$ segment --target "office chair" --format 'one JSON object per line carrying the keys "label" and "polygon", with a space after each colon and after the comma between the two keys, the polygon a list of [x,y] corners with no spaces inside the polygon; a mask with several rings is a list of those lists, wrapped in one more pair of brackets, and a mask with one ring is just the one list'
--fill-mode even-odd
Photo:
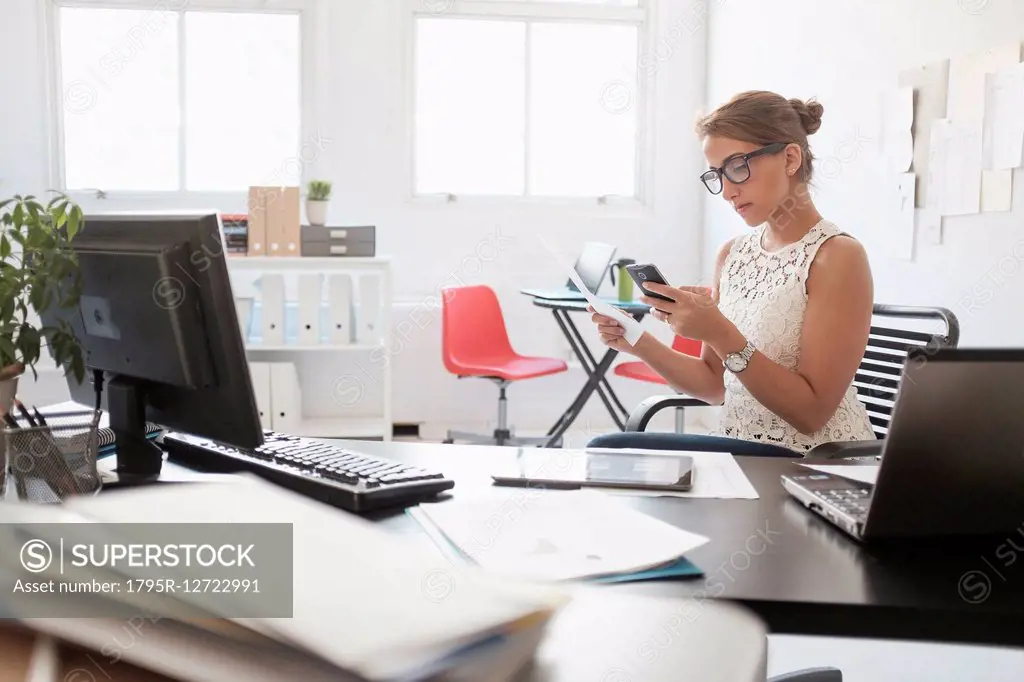
{"label": "office chair", "polygon": [[[888,426],[908,351],[919,348],[930,352],[942,348],[957,348],[960,332],[958,318],[947,308],[874,304],[873,319],[866,351],[854,379],[858,397],[867,409],[876,439],[884,439]],[[630,413],[624,431],[642,432],[656,413],[668,407],[709,405],[699,399],[677,395],[652,397],[643,401]],[[881,326],[884,319],[940,322],[943,328],[938,334],[889,326]],[[853,444],[837,444],[835,449],[852,453]],[[816,449],[816,456],[830,456],[826,451]]]}
{"label": "office chair", "polygon": [[[668,381],[643,361],[637,360],[624,362],[615,366],[614,374],[623,377],[640,381],[664,385],[668,385]],[[671,347],[678,352],[694,357],[700,357],[703,345],[701,341],[675,336]],[[684,412],[686,405],[676,404],[675,409],[675,433],[685,433],[685,416]],[[703,401],[695,400],[695,404],[704,405]]]}
{"label": "office chair", "polygon": [[511,383],[567,371],[568,364],[560,359],[519,355],[513,350],[508,337],[503,315],[497,298],[492,288],[482,285],[446,288],[442,290],[442,354],[446,369],[460,379],[470,377],[484,378],[497,383],[499,390],[497,427],[490,436],[449,430],[444,443],[452,443],[457,440],[478,443],[504,445],[543,445],[548,440],[546,436],[528,437],[516,437],[508,424],[506,390]]}

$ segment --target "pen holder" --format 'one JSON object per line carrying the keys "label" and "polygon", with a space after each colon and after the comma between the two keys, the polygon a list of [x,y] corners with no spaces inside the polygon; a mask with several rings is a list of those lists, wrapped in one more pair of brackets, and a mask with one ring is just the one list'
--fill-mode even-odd
{"label": "pen holder", "polygon": [[25,425],[23,429],[5,425],[0,432],[0,498],[40,503],[56,504],[72,496],[90,495],[100,491],[101,484],[97,466],[99,411],[81,411],[45,415],[46,425]]}

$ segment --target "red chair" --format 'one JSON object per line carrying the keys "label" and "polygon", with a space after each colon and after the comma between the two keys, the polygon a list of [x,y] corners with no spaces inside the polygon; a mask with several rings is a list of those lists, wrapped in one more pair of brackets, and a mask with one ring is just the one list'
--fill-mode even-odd
{"label": "red chair", "polygon": [[[643,361],[638,360],[620,363],[613,369],[616,375],[631,379],[664,385],[668,385],[668,381]],[[702,350],[702,341],[676,336],[673,340],[672,346],[674,350],[695,357],[700,357]],[[676,407],[675,427],[676,433],[684,433],[684,407]]]}
{"label": "red chair", "polygon": [[567,370],[567,362],[553,358],[523,356],[516,353],[511,346],[499,302],[493,290],[488,286],[477,285],[442,289],[442,354],[446,369],[459,378],[474,377],[485,378],[497,383],[499,390],[497,427],[491,436],[449,430],[445,443],[452,443],[456,440],[499,445],[525,445],[546,443],[547,437],[515,437],[507,422],[507,408],[506,389],[512,382],[556,374]]}

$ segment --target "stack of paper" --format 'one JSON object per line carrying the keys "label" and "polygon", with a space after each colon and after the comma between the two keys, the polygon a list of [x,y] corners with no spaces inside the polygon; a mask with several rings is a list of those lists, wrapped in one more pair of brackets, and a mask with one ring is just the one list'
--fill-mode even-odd
{"label": "stack of paper", "polygon": [[[217,612],[226,602],[212,602],[201,594],[177,594],[178,604],[161,603],[158,619],[144,619],[145,634],[136,645],[117,648],[118,659],[180,680],[418,680],[442,673],[452,680],[506,680],[531,659],[549,620],[568,600],[561,590],[509,581],[499,581],[480,570],[451,571],[446,561],[362,520],[249,476],[240,476],[238,483],[182,484],[106,493],[94,498],[69,500],[62,510],[17,504],[0,504],[0,523],[8,533],[31,522],[74,522],[143,523],[292,523],[292,618],[241,618]],[[127,631],[125,620],[94,618],[35,618],[21,601],[12,615],[34,630],[97,652],[96,658],[109,664],[111,636]],[[6,581],[17,572],[18,552],[0,559],[0,576]],[[131,601],[148,614],[153,606],[123,592],[105,598]],[[438,599],[430,577],[443,581],[444,594]],[[13,602],[5,593],[0,608],[11,612]],[[82,595],[95,601],[105,595]],[[174,606],[187,616],[175,617]]]}
{"label": "stack of paper", "polygon": [[683,530],[632,509],[623,502],[596,491],[544,491],[528,489],[514,506],[489,500],[450,501],[420,505],[409,512],[456,565],[476,565],[498,575],[542,581],[599,580],[605,582],[702,575],[702,571],[687,560],[684,555],[709,541],[706,537]]}

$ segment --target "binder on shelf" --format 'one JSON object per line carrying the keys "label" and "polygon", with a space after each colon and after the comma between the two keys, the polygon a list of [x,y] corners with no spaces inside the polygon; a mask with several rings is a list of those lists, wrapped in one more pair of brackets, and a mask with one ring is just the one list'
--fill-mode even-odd
{"label": "binder on shelf", "polygon": [[381,278],[375,275],[361,275],[359,283],[359,303],[357,333],[358,342],[362,344],[375,344],[380,342],[381,338],[380,334]]}
{"label": "binder on shelf", "polygon": [[299,187],[267,187],[266,192],[266,227],[267,255],[274,256],[299,256],[299,243],[300,212]]}
{"label": "binder on shelf", "polygon": [[272,429],[272,392],[270,367],[269,363],[261,362],[250,362],[249,367],[252,386],[262,428],[266,430]]}
{"label": "binder on shelf", "polygon": [[311,346],[319,344],[321,338],[319,322],[323,283],[323,274],[303,274],[298,276],[298,324],[297,343],[302,346]]}
{"label": "binder on shelf", "polygon": [[272,403],[272,429],[280,433],[295,433],[300,430],[302,419],[302,402],[301,393],[296,366],[292,363],[283,362],[270,363],[270,384],[273,398]]}
{"label": "binder on shelf", "polygon": [[261,339],[263,345],[285,345],[285,283],[283,274],[263,274],[260,279],[261,305]]}
{"label": "binder on shelf", "polygon": [[248,201],[247,254],[251,256],[263,256],[267,254],[266,248],[267,230],[267,213],[266,188],[252,185],[249,189]]}
{"label": "binder on shelf", "polygon": [[353,285],[351,274],[343,273],[330,275],[328,286],[328,314],[327,323],[329,327],[328,339],[332,345],[346,345],[352,343],[353,338],[352,319]]}

